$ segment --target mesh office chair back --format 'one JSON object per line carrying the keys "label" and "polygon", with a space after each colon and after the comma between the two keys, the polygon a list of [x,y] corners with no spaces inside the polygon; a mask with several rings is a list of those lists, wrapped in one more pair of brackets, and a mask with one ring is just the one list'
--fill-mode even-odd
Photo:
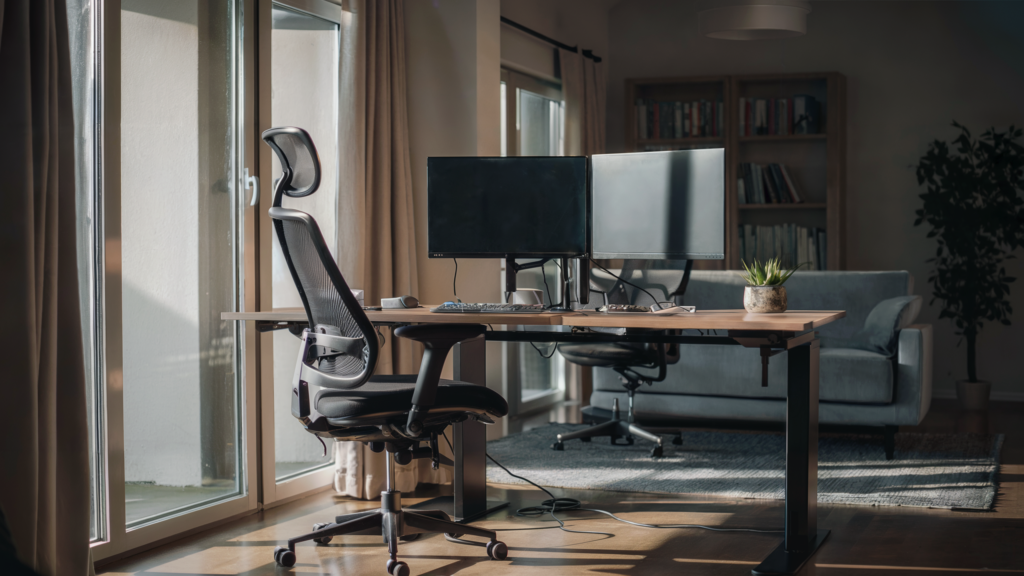
{"label": "mesh office chair back", "polygon": [[306,311],[309,325],[314,332],[349,338],[362,338],[362,354],[332,353],[320,349],[319,370],[333,376],[337,383],[349,387],[357,387],[368,380],[374,369],[379,351],[379,343],[375,330],[345,281],[324,240],[316,221],[308,213],[280,206],[284,195],[295,198],[309,196],[317,190],[320,182],[320,165],[315,147],[308,133],[299,127],[270,128],[261,135],[278,156],[283,172],[275,187],[273,207],[269,211],[284,256]]}

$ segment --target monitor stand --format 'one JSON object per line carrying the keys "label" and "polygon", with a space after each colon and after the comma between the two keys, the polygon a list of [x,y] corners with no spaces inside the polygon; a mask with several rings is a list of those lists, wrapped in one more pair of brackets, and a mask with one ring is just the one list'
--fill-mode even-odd
{"label": "monitor stand", "polygon": [[[515,292],[517,288],[516,279],[516,275],[519,271],[541,267],[551,259],[544,259],[526,264],[520,264],[516,263],[514,258],[505,258],[505,291],[510,294]],[[561,302],[548,309],[554,311],[571,311],[570,286],[571,274],[568,258],[559,258],[560,270],[560,279],[562,288],[561,293]]]}

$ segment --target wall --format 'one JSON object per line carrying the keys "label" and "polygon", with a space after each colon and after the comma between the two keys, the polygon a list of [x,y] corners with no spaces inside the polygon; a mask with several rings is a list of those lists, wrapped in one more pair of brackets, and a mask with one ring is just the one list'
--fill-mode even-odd
{"label": "wall", "polygon": [[568,45],[591,50],[595,55],[604,58],[609,54],[608,9],[616,0],[503,0],[501,4],[501,11],[500,15]]}
{"label": "wall", "polygon": [[[1019,57],[1024,47],[1024,4],[1005,2],[814,2],[806,37],[770,41],[738,42],[714,40],[698,36],[695,3],[661,0],[626,0],[614,6],[609,13],[608,151],[622,151],[624,140],[624,82],[625,78],[684,75],[838,71],[848,76],[848,132],[847,181],[848,267],[853,270],[908,269],[916,277],[916,293],[924,296],[926,305],[917,321],[935,324],[935,387],[938,394],[952,394],[955,380],[967,377],[965,353],[947,320],[938,320],[938,306],[927,306],[930,296],[927,260],[936,249],[923,228],[913,228],[914,212],[919,206],[918,189],[912,168],[934,138],[951,139],[957,134],[949,127],[953,118],[978,132],[990,126],[1024,125],[1024,61]],[[1024,339],[1024,319],[1019,316],[1012,327],[986,325],[978,341],[979,377],[993,381],[994,396],[1024,398],[1024,379],[1014,361]],[[1024,284],[1017,283],[1011,298],[1015,310],[1024,310]],[[1021,277],[1021,263],[1011,261],[1012,276]]]}
{"label": "wall", "polygon": [[[426,303],[443,302],[454,298],[452,283],[455,267],[452,260],[427,259],[426,161],[428,156],[498,156],[500,152],[500,76],[499,17],[497,0],[452,0],[443,2],[410,2],[406,4],[406,39],[410,142],[418,260],[419,299]],[[499,261],[495,259],[467,260],[459,262],[458,297],[467,302],[500,302]]]}

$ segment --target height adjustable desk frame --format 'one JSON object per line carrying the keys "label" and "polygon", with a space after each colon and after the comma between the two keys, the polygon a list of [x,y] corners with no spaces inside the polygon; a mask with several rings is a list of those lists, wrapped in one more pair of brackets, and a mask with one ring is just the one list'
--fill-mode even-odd
{"label": "height adjustable desk frame", "polygon": [[[782,353],[788,353],[786,428],[785,523],[784,541],[751,573],[758,575],[794,574],[821,545],[831,531],[817,528],[817,504],[819,344],[814,329],[845,316],[843,311],[794,312],[772,315],[749,315],[739,311],[705,311],[695,314],[653,317],[649,314],[599,314],[592,311],[534,314],[432,314],[423,309],[368,311],[369,320],[380,327],[419,323],[473,323],[497,325],[554,325],[573,326],[573,332],[512,331],[487,331],[485,336],[462,342],[453,349],[454,379],[485,385],[485,341],[508,342],[636,342],[695,345],[734,345],[761,349],[762,377],[766,380],[769,357]],[[455,466],[454,495],[419,505],[451,510],[455,520],[469,522],[509,504],[486,498],[486,434],[481,423],[469,421],[454,425]],[[257,331],[285,329],[300,331],[307,326],[301,309],[258,313],[224,313],[222,319],[255,321]],[[650,331],[620,335],[589,331],[595,327],[639,328]],[[714,330],[716,335],[701,336],[679,335],[668,332],[685,329]]]}

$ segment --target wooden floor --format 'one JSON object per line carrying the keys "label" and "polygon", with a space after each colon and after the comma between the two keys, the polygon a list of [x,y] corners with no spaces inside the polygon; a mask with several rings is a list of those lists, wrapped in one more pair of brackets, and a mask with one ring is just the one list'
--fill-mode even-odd
{"label": "wooden floor", "polygon": [[[833,533],[800,574],[879,576],[884,575],[1024,573],[1024,403],[994,404],[988,418],[959,413],[954,402],[937,400],[925,422],[912,430],[938,432],[996,431],[1006,434],[995,511],[979,512],[843,505],[819,505],[819,527],[831,529]],[[615,537],[566,533],[556,529],[504,532],[499,536],[510,548],[508,561],[487,561],[483,549],[450,543],[437,535],[425,535],[417,541],[400,545],[400,556],[417,575],[643,574],[746,575],[781,541],[779,535],[685,529],[645,529],[622,524],[589,512],[565,513],[570,529],[614,532]],[[328,546],[299,545],[297,565],[290,570],[276,567],[272,559],[273,548],[288,537],[307,531],[313,523],[329,521],[337,514],[377,507],[375,502],[353,501],[324,492],[100,568],[98,574],[195,575],[385,575],[386,550],[379,536],[352,536],[336,539]],[[780,528],[782,521],[783,503],[682,496],[672,497],[593,491],[557,491],[584,501],[586,505],[609,510],[631,520],[646,523],[694,523],[719,527]],[[552,526],[550,519],[520,518],[501,510],[478,524],[493,529]],[[511,509],[540,502],[540,491],[494,486],[490,495],[512,501]],[[434,496],[438,488],[415,495]],[[406,505],[419,500],[406,495]]]}

